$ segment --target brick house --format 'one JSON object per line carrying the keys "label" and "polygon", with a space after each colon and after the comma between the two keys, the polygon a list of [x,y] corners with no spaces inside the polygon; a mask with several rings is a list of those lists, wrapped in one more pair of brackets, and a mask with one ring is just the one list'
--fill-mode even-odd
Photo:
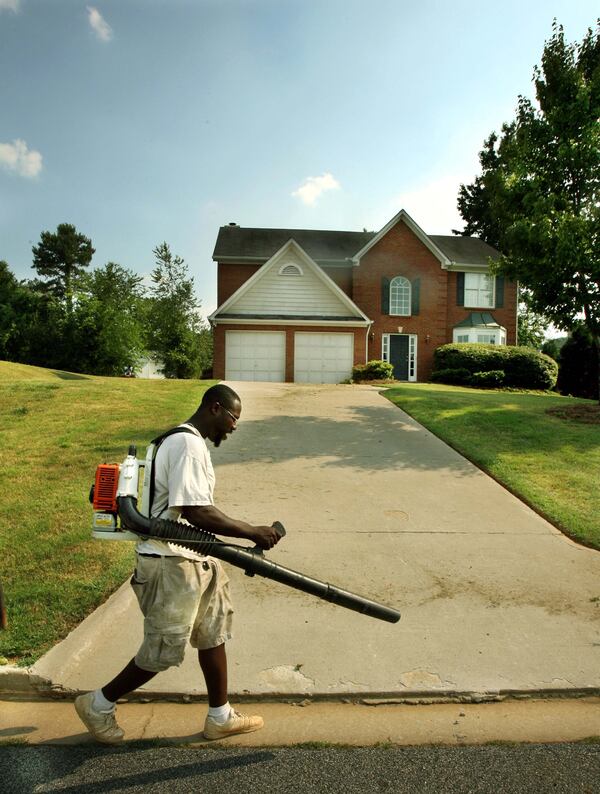
{"label": "brick house", "polygon": [[349,378],[353,366],[375,358],[392,362],[397,380],[426,381],[431,373],[434,348],[450,342],[482,342],[516,345],[517,284],[489,274],[489,261],[498,258],[498,251],[475,237],[426,235],[403,209],[378,232],[358,232],[249,228],[232,224],[220,228],[213,255],[218,265],[218,307],[209,319],[214,331],[214,377],[232,380],[251,380],[332,383]]}

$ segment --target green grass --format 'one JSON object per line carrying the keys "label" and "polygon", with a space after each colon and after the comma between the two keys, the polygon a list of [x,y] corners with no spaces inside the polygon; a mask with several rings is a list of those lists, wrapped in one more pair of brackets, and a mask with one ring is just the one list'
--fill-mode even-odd
{"label": "green grass", "polygon": [[0,654],[13,663],[29,664],[54,645],[101,603],[125,580],[133,564],[133,544],[94,541],[91,537],[91,509],[87,498],[98,463],[123,461],[130,443],[138,445],[138,455],[143,456],[147,442],[161,431],[191,416],[203,393],[214,381],[149,380],[82,376],[0,361],[0,576],[6,600],[9,625],[8,631],[0,631]]}
{"label": "green grass", "polygon": [[586,424],[546,414],[547,408],[594,404],[590,401],[564,397],[553,394],[470,389],[436,384],[408,384],[388,389],[384,395],[447,443],[511,490],[572,538],[600,550],[600,424]]}

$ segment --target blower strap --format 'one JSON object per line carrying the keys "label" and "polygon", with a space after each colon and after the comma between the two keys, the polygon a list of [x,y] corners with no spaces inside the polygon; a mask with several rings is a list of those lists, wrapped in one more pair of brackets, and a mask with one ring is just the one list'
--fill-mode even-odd
{"label": "blower strap", "polygon": [[188,433],[193,435],[197,435],[196,432],[189,427],[183,426],[178,426],[153,439],[150,443],[154,445],[152,459],[150,483],[150,492],[148,506],[148,517],[150,517],[155,493],[155,475],[154,462],[159,448],[162,443],[167,437],[180,433]]}

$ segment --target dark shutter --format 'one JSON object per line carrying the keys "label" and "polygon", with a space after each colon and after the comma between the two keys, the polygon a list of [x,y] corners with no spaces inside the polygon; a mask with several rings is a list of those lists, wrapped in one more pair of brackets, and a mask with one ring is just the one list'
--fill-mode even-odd
{"label": "dark shutter", "polygon": [[457,306],[464,306],[464,295],[465,273],[463,272],[457,272]]}
{"label": "dark shutter", "polygon": [[411,315],[419,315],[420,307],[420,278],[415,278],[411,284]]}
{"label": "dark shutter", "polygon": [[382,314],[389,314],[390,294],[390,279],[386,277],[382,277],[381,286],[381,310]]}
{"label": "dark shutter", "polygon": [[495,304],[496,308],[504,308],[504,286],[505,280],[503,276],[498,275],[495,280],[496,284],[495,295],[496,293]]}

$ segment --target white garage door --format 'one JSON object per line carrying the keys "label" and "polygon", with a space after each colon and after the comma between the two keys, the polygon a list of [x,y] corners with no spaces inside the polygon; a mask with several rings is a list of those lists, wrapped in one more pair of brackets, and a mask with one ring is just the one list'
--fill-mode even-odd
{"label": "white garage door", "polygon": [[285,382],[285,332],[237,331],[226,331],[226,380]]}
{"label": "white garage door", "polygon": [[294,378],[295,382],[316,383],[337,383],[351,377],[353,363],[353,347],[354,335],[350,333],[321,333],[299,332],[295,334],[295,371]]}

